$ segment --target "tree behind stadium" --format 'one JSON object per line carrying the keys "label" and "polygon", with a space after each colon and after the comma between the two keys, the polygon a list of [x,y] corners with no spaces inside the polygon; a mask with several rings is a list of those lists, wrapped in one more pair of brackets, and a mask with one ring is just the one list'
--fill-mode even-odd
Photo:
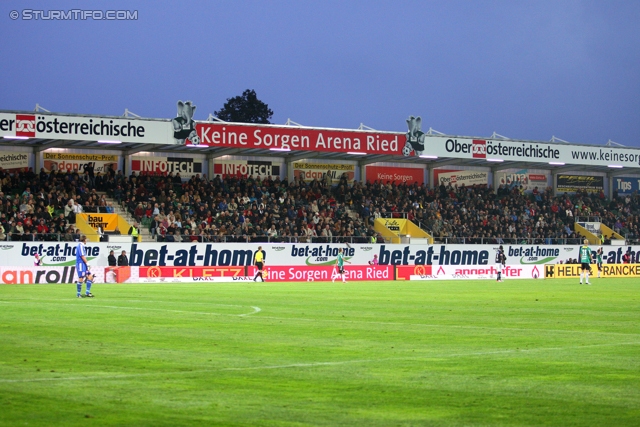
{"label": "tree behind stadium", "polygon": [[269,124],[269,120],[273,115],[273,111],[269,108],[267,104],[258,99],[255,90],[246,89],[242,95],[227,99],[227,101],[220,110],[214,112],[215,116],[222,120],[230,122],[254,123]]}

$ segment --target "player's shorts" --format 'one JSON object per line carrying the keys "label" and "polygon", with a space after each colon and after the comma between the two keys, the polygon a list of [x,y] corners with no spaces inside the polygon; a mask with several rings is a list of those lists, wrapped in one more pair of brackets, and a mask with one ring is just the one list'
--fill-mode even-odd
{"label": "player's shorts", "polygon": [[264,266],[263,262],[256,262],[256,266],[260,272],[261,271],[262,271]]}
{"label": "player's shorts", "polygon": [[76,264],[76,271],[79,279],[83,279],[87,274],[87,268],[86,264],[82,263],[78,264]]}
{"label": "player's shorts", "polygon": [[581,266],[582,270],[591,270],[590,264],[588,263],[581,263]]}
{"label": "player's shorts", "polygon": [[501,273],[503,268],[503,265],[500,263],[499,262],[496,266],[496,271]]}
{"label": "player's shorts", "polygon": [[344,266],[339,267],[341,266],[338,267],[339,274],[344,274]]}

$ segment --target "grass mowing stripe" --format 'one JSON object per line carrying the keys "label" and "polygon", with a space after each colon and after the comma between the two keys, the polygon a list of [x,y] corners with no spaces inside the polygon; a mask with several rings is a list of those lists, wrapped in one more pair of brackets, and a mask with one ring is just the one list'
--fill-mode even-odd
{"label": "grass mowing stripe", "polygon": [[602,347],[609,347],[633,345],[640,345],[640,342],[628,342],[624,343],[608,343],[560,347],[533,348],[523,349],[511,349],[491,351],[450,354],[433,354],[421,356],[390,358],[356,360],[303,363],[295,363],[280,365],[274,365],[243,367],[233,367],[197,370],[133,374],[127,374],[111,376],[77,377],[61,377],[30,379],[0,379],[0,383],[13,383],[47,381],[71,381],[94,380],[113,380],[142,377],[157,376],[193,375],[205,373],[233,371],[270,370],[275,369],[308,368],[353,364],[376,363],[394,361],[419,361],[435,359],[460,358],[479,356],[506,355],[516,355],[521,353],[574,350]]}

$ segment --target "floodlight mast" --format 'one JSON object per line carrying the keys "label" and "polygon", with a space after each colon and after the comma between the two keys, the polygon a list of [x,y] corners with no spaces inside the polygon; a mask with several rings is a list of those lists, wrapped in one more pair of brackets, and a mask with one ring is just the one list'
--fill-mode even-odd
{"label": "floodlight mast", "polygon": [[368,126],[363,123],[360,123],[360,127],[359,125],[358,130],[365,130],[376,131],[376,129],[374,129]]}

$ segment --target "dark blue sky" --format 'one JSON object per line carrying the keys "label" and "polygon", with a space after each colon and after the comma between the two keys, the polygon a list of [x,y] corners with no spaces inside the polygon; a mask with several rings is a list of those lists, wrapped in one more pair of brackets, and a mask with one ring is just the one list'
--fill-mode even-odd
{"label": "dark blue sky", "polygon": [[[375,129],[404,131],[408,115],[422,115],[424,131],[430,127],[449,134],[488,136],[494,131],[512,138],[547,140],[553,135],[573,142],[603,144],[610,139],[629,146],[640,146],[640,1],[240,1],[122,2],[38,1],[0,2],[0,32],[2,60],[0,71],[0,109],[32,110],[37,102],[53,112],[121,115],[125,108],[145,117],[174,117],[176,100],[192,100],[198,107],[195,118],[202,120],[222,106],[225,100],[251,87],[274,111],[273,123],[284,123],[288,118],[308,126],[356,128],[361,122]],[[138,10],[137,21],[53,21],[10,19],[11,10],[63,10],[88,8]]]}

